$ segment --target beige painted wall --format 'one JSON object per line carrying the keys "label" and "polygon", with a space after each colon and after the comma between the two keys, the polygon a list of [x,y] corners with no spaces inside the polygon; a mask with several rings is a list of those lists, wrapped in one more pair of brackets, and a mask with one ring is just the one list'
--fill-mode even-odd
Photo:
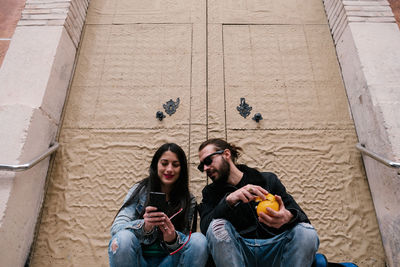
{"label": "beige painted wall", "polygon": [[[400,87],[398,80],[400,73],[400,32],[388,2],[384,1],[346,1],[324,0],[325,7],[336,46],[338,58],[341,66],[343,79],[345,84],[360,143],[373,152],[390,161],[400,162],[400,123],[398,119],[400,115]],[[400,210],[398,204],[400,200],[400,176],[398,170],[390,168],[379,162],[364,155],[364,163],[381,233],[388,266],[400,266],[400,260]]]}
{"label": "beige painted wall", "polygon": [[[99,0],[91,2],[59,140],[61,145],[51,174],[36,244],[33,251],[32,266],[107,266],[107,246],[112,219],[128,189],[135,182],[145,177],[150,159],[156,148],[165,141],[172,141],[182,145],[188,155],[191,166],[191,188],[200,201],[200,192],[207,179],[196,170],[198,145],[208,137],[224,137],[242,146],[246,150],[240,161],[264,170],[276,172],[310,217],[321,238],[321,251],[334,261],[353,261],[362,266],[384,266],[384,254],[372,202],[360,156],[353,146],[357,140],[322,2],[317,0],[308,0],[299,4],[295,1],[207,1],[153,1],[149,4],[142,1]],[[176,113],[160,122],[154,116],[165,102],[180,97],[180,105]],[[253,107],[251,116],[245,119],[235,110],[242,96]],[[250,118],[258,111],[265,118],[258,124]]]}

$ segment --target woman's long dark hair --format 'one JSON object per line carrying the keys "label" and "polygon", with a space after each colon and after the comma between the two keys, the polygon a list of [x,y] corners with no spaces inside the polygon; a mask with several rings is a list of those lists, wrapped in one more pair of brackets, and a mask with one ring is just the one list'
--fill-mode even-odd
{"label": "woman's long dark hair", "polygon": [[[138,200],[137,199],[139,193],[145,186],[146,190],[147,198],[145,206],[147,206],[149,199],[149,192],[161,192],[161,181],[158,175],[158,163],[161,157],[166,151],[170,151],[177,155],[180,165],[180,173],[178,179],[173,185],[169,197],[168,208],[166,212],[167,216],[170,216],[175,213],[182,207],[183,211],[179,215],[174,218],[172,222],[177,230],[183,231],[185,226],[188,225],[188,214],[190,207],[189,179],[188,172],[188,165],[186,155],[181,147],[174,143],[165,143],[155,153],[152,159],[149,169],[149,176],[146,178],[140,181],[138,186],[127,201],[123,205],[120,209],[117,214],[125,207]],[[144,209],[140,217],[143,219]]]}

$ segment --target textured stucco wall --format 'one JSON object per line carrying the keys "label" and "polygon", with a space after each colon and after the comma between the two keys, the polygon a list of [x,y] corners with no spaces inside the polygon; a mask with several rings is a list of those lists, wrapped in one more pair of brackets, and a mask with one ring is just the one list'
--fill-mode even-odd
{"label": "textured stucco wall", "polygon": [[[172,141],[181,145],[187,153],[190,162],[191,190],[201,201],[201,190],[206,183],[206,177],[196,170],[198,145],[208,137],[225,137],[243,147],[245,151],[240,161],[263,170],[276,172],[310,217],[321,238],[320,252],[325,253],[331,261],[353,261],[362,266],[384,266],[384,253],[372,202],[360,155],[354,147],[357,139],[323,5],[320,0],[296,1],[178,1],[172,2],[159,0],[146,3],[142,1],[100,0],[91,2],[59,140],[61,147],[56,158],[54,168],[49,178],[49,187],[31,266],[51,265],[107,266],[107,251],[110,224],[130,185],[146,176],[149,162],[156,148],[165,141]],[[177,112],[159,122],[155,117],[156,112],[170,99],[175,101],[179,96],[180,102]],[[236,110],[242,96],[252,108],[251,115],[245,119]],[[250,118],[259,111],[264,118],[259,124]]]}

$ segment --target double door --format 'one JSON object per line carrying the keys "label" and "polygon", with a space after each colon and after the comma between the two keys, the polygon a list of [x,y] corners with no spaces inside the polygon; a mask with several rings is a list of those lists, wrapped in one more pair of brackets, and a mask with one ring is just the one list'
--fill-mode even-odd
{"label": "double door", "polygon": [[309,216],[320,235],[322,252],[334,259],[352,259],[383,264],[383,251],[374,211],[360,156],[354,148],[357,139],[322,1],[318,0],[295,1],[261,0],[180,0],[176,1],[158,0],[147,1],[131,0],[92,0],[89,7],[72,84],[66,104],[59,140],[61,146],[48,179],[49,183],[31,262],[33,266],[107,266],[107,248],[112,220],[131,184],[146,177],[151,158],[157,148],[165,142],[174,142],[184,147],[190,166],[190,188],[200,202],[202,189],[208,181],[196,168],[198,147],[206,138],[221,137],[242,147],[245,151],[239,161],[262,170],[275,172]]}

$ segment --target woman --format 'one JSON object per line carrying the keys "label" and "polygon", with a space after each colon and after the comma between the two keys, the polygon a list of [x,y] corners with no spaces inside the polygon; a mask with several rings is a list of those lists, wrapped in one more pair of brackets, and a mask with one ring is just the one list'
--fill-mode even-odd
{"label": "woman", "polygon": [[[196,224],[197,217],[195,213],[196,199],[189,193],[188,180],[188,170],[186,156],[182,148],[173,143],[168,143],[161,146],[153,156],[149,170],[149,176],[132,187],[129,191],[122,206],[115,217],[111,230],[111,238],[108,251],[110,266],[204,266],[208,256],[206,238],[200,233],[191,233],[191,227]],[[150,192],[162,192],[166,194],[167,205],[165,213],[152,206],[148,206]]]}

